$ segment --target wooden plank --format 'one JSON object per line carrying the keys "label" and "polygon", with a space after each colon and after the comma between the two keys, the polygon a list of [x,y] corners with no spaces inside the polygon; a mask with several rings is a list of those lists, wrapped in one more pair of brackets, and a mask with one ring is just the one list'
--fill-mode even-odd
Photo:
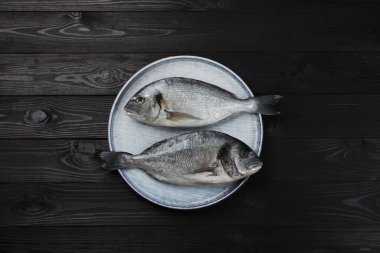
{"label": "wooden plank", "polygon": [[72,0],[65,1],[59,0],[48,1],[44,0],[36,2],[31,0],[13,1],[5,0],[0,3],[0,10],[3,11],[74,11],[72,10],[81,11],[198,11],[221,10],[242,10],[242,8],[253,8],[253,2],[246,0],[235,1],[231,0],[221,2],[217,2],[209,0],[204,1],[200,0],[168,0],[160,0],[150,1],[146,0],[134,1],[130,0],[120,1],[113,0],[105,1],[88,1],[82,0],[78,1]]}
{"label": "wooden plank", "polygon": [[31,54],[27,55],[9,54],[11,55],[3,55],[0,59],[0,95],[107,95],[116,94],[129,78],[142,67],[150,62],[158,59],[157,56],[130,54],[101,54],[53,55],[35,55]]}
{"label": "wooden plank", "polygon": [[122,252],[164,252],[179,252],[192,252],[196,251],[207,252],[272,252],[277,253],[280,249],[285,252],[347,252],[378,251],[380,247],[379,242],[380,230],[377,225],[372,228],[316,228],[310,227],[306,228],[286,227],[256,227],[251,225],[227,226],[203,226],[110,226],[40,227],[9,227],[0,229],[0,249],[5,252],[28,252],[32,251],[65,253],[70,252]]}
{"label": "wooden plank", "polygon": [[[207,57],[223,63],[241,76],[254,92],[268,94],[274,93],[289,94],[347,94],[352,93],[359,94],[380,94],[380,76],[378,72],[380,64],[380,54],[375,52],[258,52],[245,54],[235,53],[219,53],[215,54],[197,53],[197,55]],[[119,53],[115,54],[7,54],[0,56],[0,95],[116,95],[125,82],[142,67],[158,59],[172,55],[163,53],[150,54]]]}
{"label": "wooden plank", "polygon": [[314,8],[327,7],[333,7],[337,8],[348,7],[377,7],[380,5],[375,1],[368,0],[362,1],[354,1],[350,0],[340,1],[298,1],[290,0],[284,1],[276,0],[267,1],[253,0],[220,0],[216,1],[210,0],[157,0],[153,1],[145,0],[134,1],[130,0],[119,1],[113,0],[102,1],[70,0],[55,0],[51,1],[45,0],[36,1],[28,0],[2,0],[0,3],[0,11],[89,11],[234,11],[245,12],[254,11],[261,8],[265,8],[310,7]]}
{"label": "wooden plank", "polygon": [[[115,96],[10,96],[3,96],[0,100],[0,139],[106,139],[109,114]],[[380,127],[378,123],[380,119],[380,95],[330,95],[298,96],[290,95],[284,97],[278,107],[282,114],[278,116],[264,116],[265,136],[280,137],[380,137]]]}
{"label": "wooden plank", "polygon": [[[380,139],[344,138],[330,138],[326,139],[314,138],[265,138],[262,156],[265,167],[255,176],[264,181],[327,181],[331,180],[342,181],[353,181],[380,180],[379,164],[380,156]],[[100,167],[101,162],[97,155],[104,150],[108,150],[108,140],[0,140],[0,182],[6,183],[11,182],[120,182],[120,177],[118,173],[104,171]]]}
{"label": "wooden plank", "polygon": [[106,183],[28,183],[0,184],[1,197],[0,202],[0,226],[43,225],[55,226],[82,225],[162,225],[166,226],[177,225],[204,225],[249,224],[253,226],[270,227],[276,226],[329,227],[365,227],[372,228],[380,222],[379,207],[380,186],[378,181],[365,182],[269,182],[261,180],[257,177],[252,177],[243,188],[235,194],[218,205],[203,209],[188,212],[169,210],[155,205],[139,196],[123,181]]}
{"label": "wooden plank", "polygon": [[380,156],[380,139],[368,138],[330,138],[326,139],[318,138],[299,138],[295,139],[285,138],[265,138],[262,158],[265,166],[260,173],[260,180],[265,180],[288,181],[292,180],[309,181],[328,181],[332,180],[339,181],[359,181],[380,180],[379,164]]}
{"label": "wooden plank", "polygon": [[113,103],[114,97],[100,96],[95,97],[77,96],[70,97],[66,96],[42,96],[38,97],[26,96],[6,96],[0,98],[0,138],[5,139],[23,138],[24,139],[49,138],[70,138],[70,136],[76,136],[79,138],[107,138],[107,133],[108,117]]}
{"label": "wooden plank", "polygon": [[99,153],[104,150],[108,150],[108,140],[20,140],[16,141],[8,140],[0,141],[0,160],[2,161],[0,165],[0,182],[72,182],[76,181],[81,182],[86,182],[119,181],[118,175],[113,173],[108,173],[99,167],[101,163],[98,157]]}
{"label": "wooden plank", "polygon": [[319,96],[285,96],[278,106],[282,115],[274,116],[264,117],[265,128],[267,135],[272,136],[303,137],[307,136],[312,137],[375,137],[379,136],[380,130],[378,123],[380,119],[379,109],[377,106],[380,102],[380,96],[356,95],[327,95]]}
{"label": "wooden plank", "polygon": [[265,50],[282,51],[280,50],[344,51],[371,50],[376,51],[380,49],[380,35],[373,26],[377,21],[380,11],[375,9],[284,9],[258,10],[251,13],[230,13],[227,19],[224,12],[168,12],[164,13],[150,12],[85,12],[78,18],[70,17],[67,12],[0,12],[0,53],[41,53],[138,52],[247,52]]}

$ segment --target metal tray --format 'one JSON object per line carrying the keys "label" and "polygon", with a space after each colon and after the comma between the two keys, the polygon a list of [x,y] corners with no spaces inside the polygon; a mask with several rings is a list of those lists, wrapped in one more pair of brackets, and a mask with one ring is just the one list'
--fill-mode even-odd
{"label": "metal tray", "polygon": [[[168,77],[186,77],[201,80],[221,87],[232,92],[242,99],[253,95],[244,81],[228,68],[214,61],[205,58],[193,56],[176,56],[162,59],[148,65],[131,77],[118,94],[111,111],[108,130],[110,150],[115,151],[125,151],[133,154],[137,154],[158,141],[184,133],[198,130],[201,128],[190,128],[182,129],[155,127],[142,124],[127,116],[123,108],[129,99],[140,89],[152,81]],[[140,195],[150,201],[161,206],[177,209],[193,209],[205,207],[216,203],[226,198],[244,184],[247,179],[225,184],[185,186],[172,185],[155,180],[140,169],[127,169],[119,171],[124,180]],[[243,141],[259,154],[261,150],[263,131],[262,120],[260,115],[241,114],[225,120],[217,124],[202,129],[210,129],[226,133]]]}

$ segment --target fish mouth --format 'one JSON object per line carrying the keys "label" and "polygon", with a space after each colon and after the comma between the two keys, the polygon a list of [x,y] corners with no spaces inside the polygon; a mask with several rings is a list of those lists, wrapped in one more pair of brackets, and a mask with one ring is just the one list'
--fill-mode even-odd
{"label": "fish mouth", "polygon": [[128,114],[126,115],[130,115],[134,114],[131,110],[125,109],[125,112]]}
{"label": "fish mouth", "polygon": [[125,105],[124,109],[125,111],[128,115],[132,115],[136,113],[135,111],[131,109],[129,105],[127,105],[129,104]]}
{"label": "fish mouth", "polygon": [[130,111],[126,111],[126,115],[130,117],[135,118],[136,116],[136,112]]}
{"label": "fish mouth", "polygon": [[251,172],[256,172],[262,168],[263,164],[261,163],[257,164],[255,164],[248,167],[248,171]]}

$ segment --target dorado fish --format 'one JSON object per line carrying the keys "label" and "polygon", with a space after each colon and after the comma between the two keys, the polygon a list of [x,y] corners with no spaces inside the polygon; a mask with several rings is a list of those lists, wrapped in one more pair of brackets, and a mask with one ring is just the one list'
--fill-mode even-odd
{"label": "dorado fish", "polygon": [[247,177],[255,173],[262,167],[262,163],[254,151],[244,143],[237,139],[221,132],[203,130],[173,137],[154,144],[145,150],[140,154],[134,155],[124,152],[101,152],[100,157],[104,162],[102,167],[107,170],[113,170],[133,168],[138,168],[143,170],[156,179],[168,183],[181,185],[204,184],[210,184],[230,182]]}
{"label": "dorado fish", "polygon": [[238,113],[257,113],[269,115],[278,114],[273,105],[281,99],[279,95],[255,97],[251,97],[246,99],[239,99],[232,93],[214,85],[198,80],[180,77],[172,77],[159,80],[151,83],[144,87],[133,96],[127,103],[124,108],[128,115],[133,118],[148,125],[174,127],[198,127],[213,124]]}

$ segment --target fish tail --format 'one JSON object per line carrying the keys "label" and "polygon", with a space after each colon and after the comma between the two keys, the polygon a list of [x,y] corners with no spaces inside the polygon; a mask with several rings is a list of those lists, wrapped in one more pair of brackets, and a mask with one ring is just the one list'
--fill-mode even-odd
{"label": "fish tail", "polygon": [[101,167],[106,170],[115,170],[124,169],[126,168],[125,155],[129,155],[128,153],[124,152],[101,152],[99,156],[103,162],[102,166]]}
{"label": "fish tail", "polygon": [[282,96],[280,95],[265,95],[267,96],[254,97],[249,99],[250,111],[252,113],[259,113],[265,115],[276,115],[281,113],[275,108],[275,104],[279,101],[281,100]]}

